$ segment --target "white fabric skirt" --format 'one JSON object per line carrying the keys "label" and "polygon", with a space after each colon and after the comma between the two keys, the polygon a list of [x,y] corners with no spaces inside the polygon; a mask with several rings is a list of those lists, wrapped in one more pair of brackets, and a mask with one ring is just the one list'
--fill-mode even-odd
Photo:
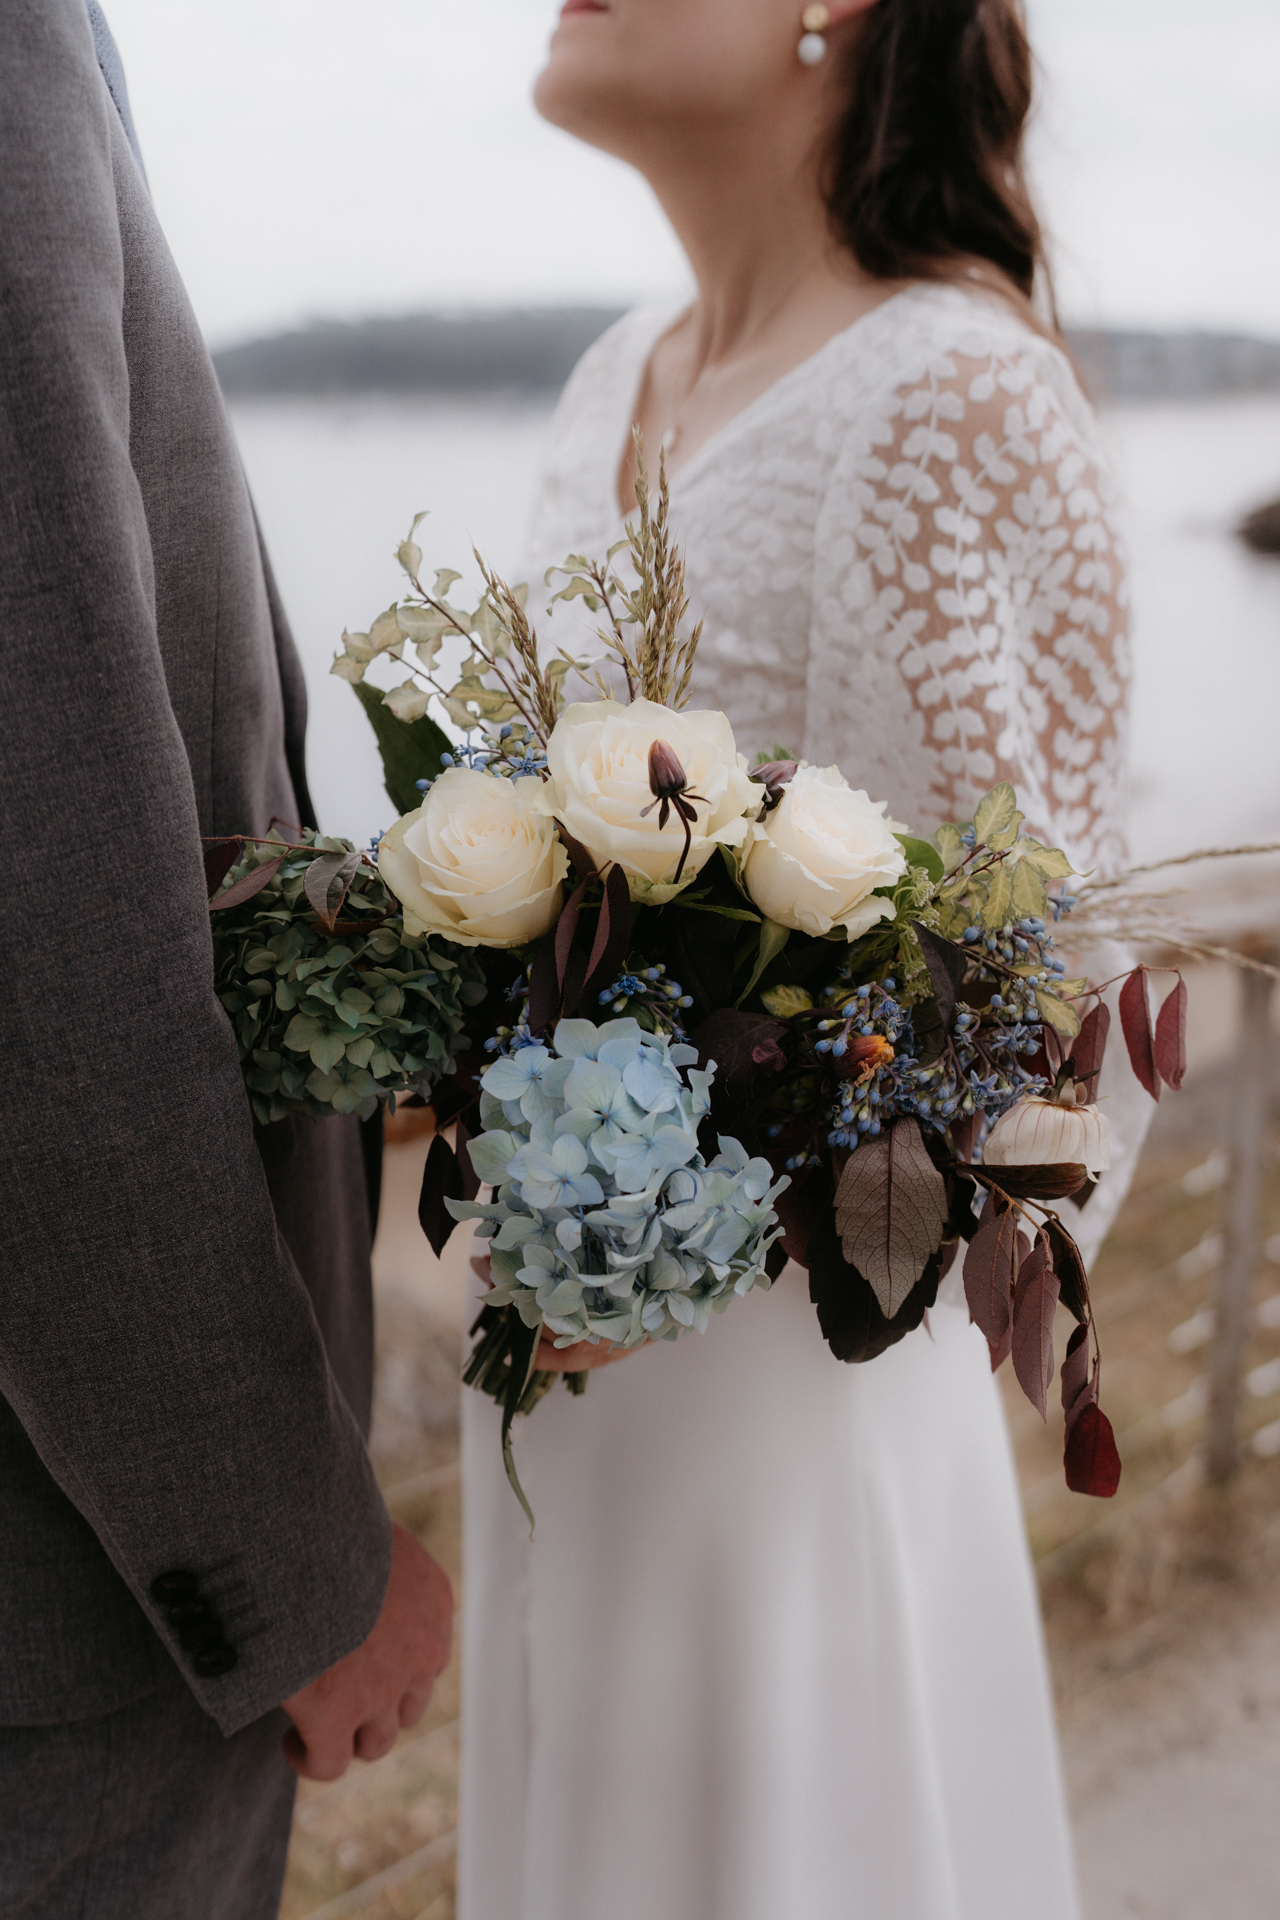
{"label": "white fabric skirt", "polygon": [[822,1342],[803,1272],[790,1265],[772,1291],[737,1302],[707,1332],[647,1349],[593,1376],[581,1400],[558,1388],[517,1429],[517,1461],[538,1522],[534,1541],[501,1469],[498,1409],[481,1395],[464,1391],[465,1581],[460,1920],[1026,1920],[1077,1920],[1078,1908],[1039,1615],[1003,1415],[983,1338],[969,1322],[955,1275],[924,1328],[868,1366],[840,1365]]}

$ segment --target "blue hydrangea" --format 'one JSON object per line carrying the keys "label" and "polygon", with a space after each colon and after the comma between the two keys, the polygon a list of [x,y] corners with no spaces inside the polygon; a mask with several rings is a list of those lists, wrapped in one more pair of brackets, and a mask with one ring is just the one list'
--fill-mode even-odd
{"label": "blue hydrangea", "polygon": [[486,1131],[469,1146],[474,1168],[495,1193],[492,1202],[447,1202],[456,1219],[475,1218],[489,1245],[494,1282],[489,1305],[513,1304],[527,1326],[545,1325],[560,1347],[591,1339],[631,1346],[693,1328],[700,1331],[737,1296],[770,1284],[764,1260],[781,1233],[773,1203],[788,1181],[775,1181],[767,1160],[751,1158],[737,1140],[720,1136],[716,1158],[708,1162],[699,1149],[698,1126],[708,1111],[714,1064],[701,1071],[694,1048],[623,1017],[598,1026],[581,1019],[560,1021],[551,1046],[536,1042],[493,1061],[482,1077],[481,1113]]}

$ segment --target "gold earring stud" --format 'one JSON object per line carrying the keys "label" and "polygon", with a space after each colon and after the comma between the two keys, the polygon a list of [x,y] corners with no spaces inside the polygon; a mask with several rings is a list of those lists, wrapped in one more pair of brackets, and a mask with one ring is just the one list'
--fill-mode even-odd
{"label": "gold earring stud", "polygon": [[824,31],[830,23],[829,8],[819,0],[806,6],[800,19],[804,31],[798,45],[798,56],[802,63],[809,66],[816,66],[824,60],[828,51]]}

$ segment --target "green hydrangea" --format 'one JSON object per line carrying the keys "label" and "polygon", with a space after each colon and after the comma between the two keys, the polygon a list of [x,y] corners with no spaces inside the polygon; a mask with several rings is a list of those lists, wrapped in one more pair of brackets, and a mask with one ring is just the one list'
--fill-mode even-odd
{"label": "green hydrangea", "polygon": [[[370,863],[361,863],[330,932],[304,890],[307,870],[322,853],[354,852],[349,841],[307,835],[304,847],[291,847],[270,879],[252,897],[224,910],[211,901],[216,991],[234,1026],[247,1088],[255,1116],[264,1124],[298,1113],[320,1118],[335,1113],[373,1114],[380,1099],[428,1090],[436,1079],[454,1070],[455,1054],[466,1045],[464,1009],[485,997],[484,979],[475,956],[436,936],[405,934],[400,907]],[[280,856],[281,841],[250,844],[222,883],[221,894]]]}

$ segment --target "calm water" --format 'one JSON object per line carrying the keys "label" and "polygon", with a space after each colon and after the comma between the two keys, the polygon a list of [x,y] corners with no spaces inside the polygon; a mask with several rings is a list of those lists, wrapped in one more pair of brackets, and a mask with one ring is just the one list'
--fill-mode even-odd
{"label": "calm water", "polygon": [[[1252,835],[1280,838],[1280,561],[1252,558],[1231,536],[1240,512],[1280,493],[1280,396],[1255,399],[1113,410],[1105,421],[1126,495],[1136,617],[1133,852],[1139,858]],[[310,765],[317,804],[325,824],[360,840],[388,822],[376,751],[348,687],[327,673],[343,627],[362,628],[399,593],[393,550],[419,508],[431,510],[418,535],[429,565],[461,566],[474,543],[499,570],[519,569],[528,501],[549,411],[543,402],[362,398],[242,403],[234,409],[235,422],[269,544],[304,659],[311,693]]]}

